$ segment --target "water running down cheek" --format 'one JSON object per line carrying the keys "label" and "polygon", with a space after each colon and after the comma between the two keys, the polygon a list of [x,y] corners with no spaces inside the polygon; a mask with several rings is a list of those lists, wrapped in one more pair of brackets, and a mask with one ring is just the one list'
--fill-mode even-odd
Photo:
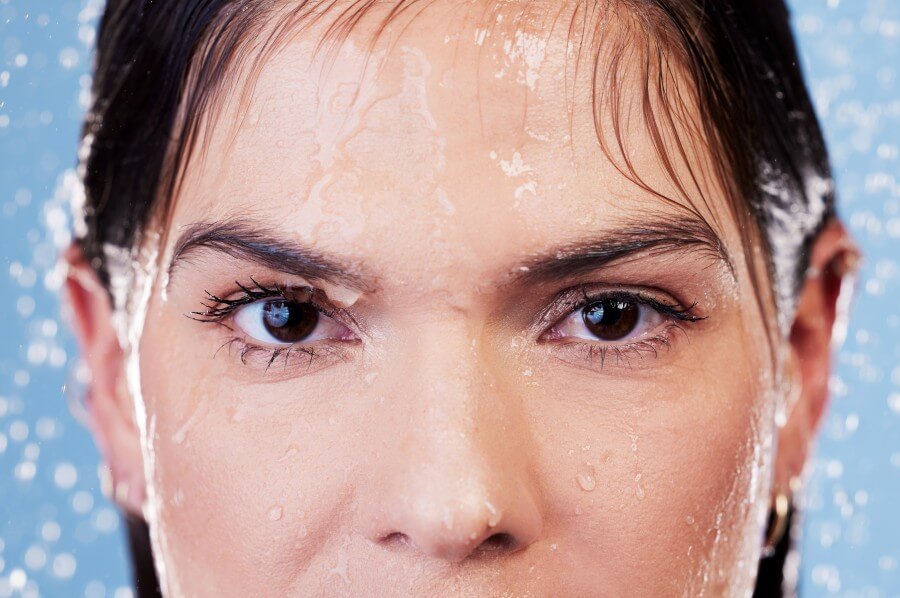
{"label": "water running down cheek", "polygon": [[[748,414],[746,397],[721,380],[706,380],[695,365],[705,360],[720,367],[733,311],[717,285],[696,274],[698,260],[685,256],[655,270],[637,259],[630,278],[598,277],[543,292],[527,286],[521,306],[487,284],[472,292],[473,281],[491,280],[485,272],[514,264],[512,258],[555,246],[562,239],[605,236],[612,218],[603,202],[585,199],[614,195],[591,186],[604,177],[561,172],[563,150],[546,152],[566,128],[536,121],[511,123],[517,138],[498,136],[476,145],[468,106],[454,127],[445,110],[463,99],[464,75],[442,68],[424,51],[405,45],[397,54],[397,79],[361,92],[357,111],[337,93],[316,92],[315,105],[347,117],[340,126],[317,114],[296,135],[282,112],[277,127],[266,128],[269,111],[252,106],[247,135],[265,130],[264,138],[235,145],[265,164],[251,177],[221,152],[220,172],[209,185],[189,183],[228,204],[230,213],[263,217],[281,237],[372,264],[386,283],[374,293],[318,284],[303,285],[281,273],[261,274],[257,265],[217,263],[172,285],[165,323],[174,336],[149,342],[158,356],[143,354],[148,371],[164,372],[167,380],[144,380],[154,422],[142,435],[163,448],[150,469],[156,473],[160,558],[172,565],[173,588],[191,593],[191,563],[222,580],[257,558],[255,583],[392,587],[434,579],[440,588],[534,587],[558,575],[589,587],[605,575],[637,580],[638,559],[601,558],[605,539],[614,536],[634,553],[682,568],[659,577],[692,576],[699,594],[708,580],[737,572],[730,564],[735,541],[748,517],[739,503],[756,490],[763,456],[742,453],[760,434]],[[537,96],[552,79],[541,72],[549,49],[530,36],[516,35],[499,81],[515,78]],[[523,544],[514,559],[498,547],[489,572],[478,559],[465,560],[455,581],[427,565],[468,554],[481,521]],[[285,149],[291,138],[314,139],[316,147],[290,157],[264,154],[264,147]],[[234,354],[216,349],[237,338],[254,351]],[[389,531],[413,538],[404,551],[385,541]],[[709,474],[708,488],[691,488],[691,469]],[[375,335],[353,326],[356,320],[381,326]],[[217,512],[202,534],[190,526]],[[271,213],[246,202],[262,196]],[[240,546],[230,543],[237,528],[246,536]],[[693,286],[674,283],[673,269]],[[207,326],[183,317],[187,313],[216,326]],[[281,180],[305,167],[297,181]],[[689,452],[684,438],[701,440]],[[503,314],[488,325],[487,312]],[[540,563],[545,577],[528,568]],[[246,582],[230,578],[229,588]]]}

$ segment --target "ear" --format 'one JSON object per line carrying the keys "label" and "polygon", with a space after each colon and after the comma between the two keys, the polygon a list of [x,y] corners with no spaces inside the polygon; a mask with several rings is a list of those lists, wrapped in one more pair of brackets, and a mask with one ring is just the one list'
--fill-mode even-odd
{"label": "ear", "polygon": [[801,476],[828,402],[828,382],[831,370],[831,354],[834,341],[842,341],[843,331],[838,329],[845,324],[846,314],[841,312],[848,301],[850,274],[855,268],[859,254],[842,224],[835,218],[828,223],[811,247],[809,268],[802,288],[790,334],[790,352],[788,358],[786,377],[791,386],[787,403],[787,420],[779,434],[778,449],[775,466],[775,491],[786,491],[793,486],[792,480]]}
{"label": "ear", "polygon": [[89,425],[102,456],[109,466],[111,478],[105,490],[114,497],[117,503],[132,514],[140,516],[146,492],[145,488],[139,430],[135,421],[133,403],[127,388],[125,373],[125,354],[119,342],[114,323],[111,298],[77,245],[73,243],[61,256],[67,266],[66,291],[65,298],[79,346],[82,359],[88,367],[91,375],[86,398]]}

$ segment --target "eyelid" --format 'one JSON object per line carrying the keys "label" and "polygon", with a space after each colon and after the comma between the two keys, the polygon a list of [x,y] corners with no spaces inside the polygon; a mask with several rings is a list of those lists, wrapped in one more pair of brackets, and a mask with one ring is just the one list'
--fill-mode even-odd
{"label": "eyelid", "polygon": [[[637,289],[619,286],[605,285],[590,290],[587,284],[562,291],[542,315],[541,322],[552,321],[541,332],[537,342],[548,346],[555,357],[576,368],[589,370],[594,375],[614,361],[615,366],[627,366],[632,372],[635,356],[641,364],[646,356],[658,357],[663,350],[670,351],[678,331],[687,335],[690,328],[708,317],[697,313],[696,303],[685,304],[671,294],[658,289],[649,290],[645,288]],[[616,299],[637,303],[644,309],[654,310],[654,314],[660,320],[637,336],[622,340],[610,341],[573,336],[551,337],[555,330],[577,314],[593,301]]]}
{"label": "eyelid", "polygon": [[[333,311],[329,309],[327,296],[319,289],[306,285],[293,287],[278,285],[269,287],[261,284],[250,276],[253,286],[243,284],[238,281],[234,283],[241,295],[235,296],[238,291],[234,291],[221,298],[205,289],[206,299],[201,304],[205,309],[186,314],[189,318],[204,322],[222,322],[229,317],[242,306],[266,299],[279,298],[302,302],[308,302],[331,318]],[[301,293],[307,294],[301,299],[297,296]]]}
{"label": "eyelid", "polygon": [[[551,329],[558,325],[566,317],[593,302],[606,299],[615,299],[639,303],[656,310],[665,316],[676,321],[695,322],[706,319],[706,316],[697,314],[696,303],[686,304],[670,294],[660,290],[609,284],[595,285],[585,284],[565,289],[557,295],[539,317],[538,325],[541,329],[540,338],[543,339]],[[660,295],[667,295],[671,301],[661,298]]]}
{"label": "eyelid", "polygon": [[[252,286],[235,281],[236,291],[231,291],[222,298],[206,290],[206,300],[202,302],[203,310],[193,311],[185,315],[189,318],[202,322],[219,324],[232,333],[226,341],[216,349],[214,356],[225,348],[230,355],[233,349],[237,349],[237,357],[243,365],[255,365],[268,373],[275,362],[283,363],[285,367],[276,369],[276,380],[285,376],[306,375],[326,367],[347,356],[348,343],[359,340],[354,328],[358,328],[352,315],[343,308],[333,307],[328,296],[320,289],[306,285],[291,287],[275,284],[268,286],[261,284],[251,277]],[[270,345],[252,337],[240,325],[233,325],[232,320],[238,311],[251,305],[277,299],[309,303],[324,316],[345,329],[352,338],[343,339],[339,342],[325,342],[330,339],[314,339],[310,341],[279,345]],[[298,372],[295,367],[305,366],[302,372]]]}
{"label": "eyelid", "polygon": [[328,296],[320,289],[307,285],[292,287],[276,284],[265,286],[251,277],[252,286],[235,281],[235,286],[240,290],[238,295],[234,291],[220,297],[206,290],[206,300],[201,303],[203,309],[184,314],[189,318],[201,322],[219,324],[231,330],[230,322],[238,310],[258,302],[277,299],[309,304],[321,314],[347,329],[352,336],[357,340],[360,328],[358,323],[349,310],[333,306]]}

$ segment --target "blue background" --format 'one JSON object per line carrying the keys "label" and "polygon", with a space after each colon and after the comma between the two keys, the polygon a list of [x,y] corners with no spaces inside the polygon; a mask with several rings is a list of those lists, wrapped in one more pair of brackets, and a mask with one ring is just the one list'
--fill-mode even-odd
{"label": "blue background", "polygon": [[[62,277],[54,266],[57,250],[68,242],[70,221],[68,203],[77,186],[73,169],[80,123],[88,98],[90,51],[102,2],[91,0],[0,0],[0,381],[0,595],[131,596],[121,520],[99,490],[98,455],[87,430],[77,421],[78,405],[62,389],[74,372],[74,344],[61,319],[57,293]],[[841,214],[866,253],[851,326],[831,382],[833,399],[806,490],[801,579],[804,596],[900,596],[900,300],[900,169],[900,56],[900,3],[896,0],[792,0],[794,23],[810,88],[827,137],[836,174]]]}

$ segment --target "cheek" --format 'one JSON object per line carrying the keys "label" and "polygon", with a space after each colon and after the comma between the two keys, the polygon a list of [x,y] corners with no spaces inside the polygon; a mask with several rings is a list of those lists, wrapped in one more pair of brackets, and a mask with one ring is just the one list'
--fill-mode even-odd
{"label": "cheek", "polygon": [[558,526],[563,555],[589,570],[596,569],[597,554],[606,556],[602,569],[611,587],[631,588],[637,571],[655,571],[645,591],[661,595],[689,587],[699,591],[707,584],[727,583],[729,579],[748,579],[741,563],[756,563],[751,552],[758,546],[758,507],[766,492],[771,451],[758,449],[771,445],[771,400],[766,397],[763,383],[748,371],[731,370],[729,376],[691,374],[660,383],[615,381],[597,386],[602,395],[584,388],[542,389],[543,396],[567,397],[552,404],[535,396],[535,403],[544,402],[535,419],[544,430],[539,439],[549,518]]}
{"label": "cheek", "polygon": [[[152,478],[158,532],[168,577],[187,593],[213,587],[244,588],[249,595],[264,578],[266,587],[286,591],[298,568],[307,566],[321,544],[335,533],[336,510],[348,508],[340,502],[341,490],[353,465],[346,440],[348,433],[343,414],[350,399],[346,389],[336,388],[332,380],[326,389],[321,378],[314,377],[280,383],[244,385],[222,376],[221,367],[227,355],[183,355],[174,342],[155,332],[166,326],[149,326],[142,346],[141,371],[151,430]],[[180,338],[180,346],[207,347]],[[229,367],[243,367],[238,360]]]}

